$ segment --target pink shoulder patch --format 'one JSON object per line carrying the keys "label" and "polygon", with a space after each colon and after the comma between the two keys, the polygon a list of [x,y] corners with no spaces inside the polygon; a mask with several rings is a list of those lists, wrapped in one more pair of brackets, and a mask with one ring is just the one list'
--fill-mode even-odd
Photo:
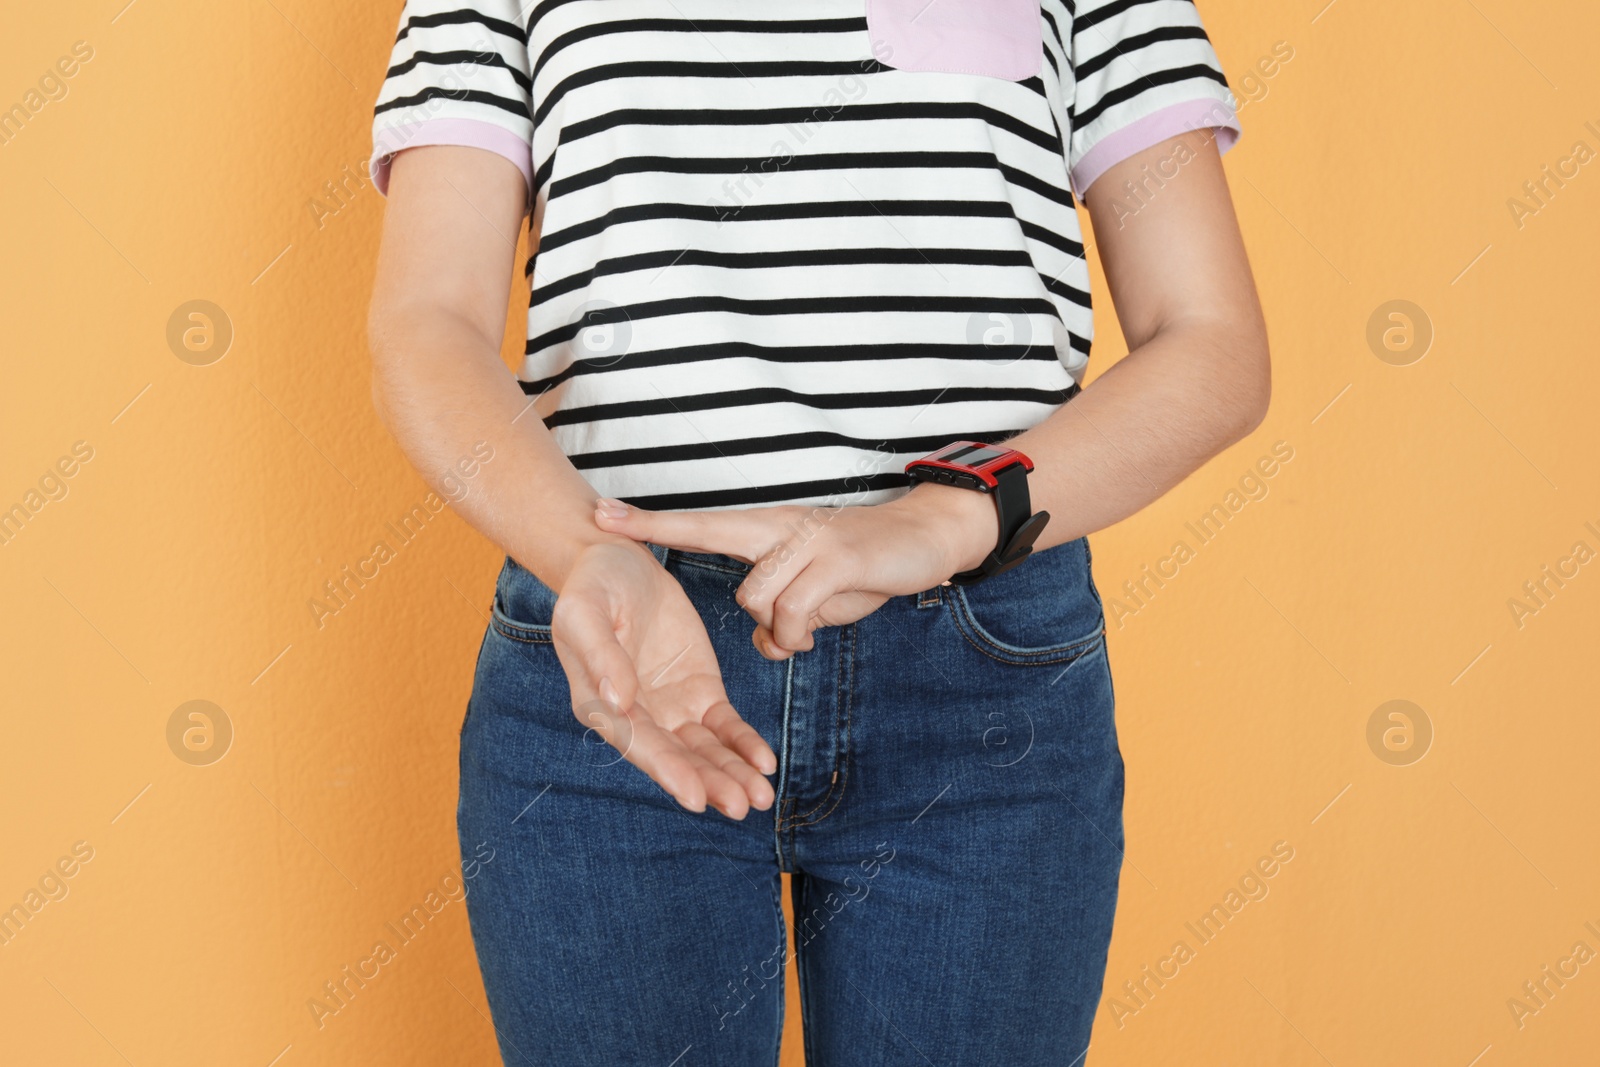
{"label": "pink shoulder patch", "polygon": [[1025,80],[1039,74],[1043,51],[1039,0],[866,0],[866,23],[874,56],[884,65],[907,71],[973,74],[1016,81]]}

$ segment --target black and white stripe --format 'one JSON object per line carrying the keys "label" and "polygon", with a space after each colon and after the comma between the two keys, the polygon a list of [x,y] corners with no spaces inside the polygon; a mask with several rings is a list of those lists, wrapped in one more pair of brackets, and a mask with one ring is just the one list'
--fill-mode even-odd
{"label": "black and white stripe", "polygon": [[1003,439],[1039,422],[1078,391],[1092,340],[1089,280],[1069,169],[1103,137],[1176,101],[1230,96],[1190,0],[1040,0],[1045,62],[1030,80],[900,71],[873,59],[860,0],[545,0],[525,10],[514,0],[408,0],[375,117],[375,136],[409,122],[461,118],[497,127],[529,143],[538,224],[522,381],[563,448],[599,492],[651,508],[737,507],[777,503],[876,503],[904,490],[903,463],[957,438]]}

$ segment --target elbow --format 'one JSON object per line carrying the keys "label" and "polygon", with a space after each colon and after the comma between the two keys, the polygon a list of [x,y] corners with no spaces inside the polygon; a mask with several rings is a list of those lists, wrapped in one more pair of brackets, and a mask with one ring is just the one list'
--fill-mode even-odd
{"label": "elbow", "polygon": [[383,371],[383,363],[375,353],[370,365],[370,395],[373,408],[382,423],[387,427],[392,428],[388,403],[386,381]]}
{"label": "elbow", "polygon": [[1270,364],[1266,348],[1263,342],[1258,370],[1254,372],[1240,416],[1239,439],[1245,437],[1256,431],[1264,422],[1269,411],[1272,391]]}
{"label": "elbow", "polygon": [[386,396],[382,381],[375,363],[372,370],[370,392],[372,407],[378,418],[385,428],[393,432],[393,424],[386,400]]}
{"label": "elbow", "polygon": [[385,355],[387,346],[380,316],[375,311],[369,315],[367,331],[367,345],[369,357],[370,396],[373,408],[381,423],[392,433],[394,429],[389,402],[390,382],[388,372],[390,362]]}
{"label": "elbow", "polygon": [[1226,423],[1224,448],[1251,435],[1264,423],[1269,411],[1272,391],[1270,353],[1265,333],[1252,331],[1241,338],[1236,334],[1233,348],[1235,364],[1230,378],[1232,385]]}
{"label": "elbow", "polygon": [[1272,388],[1269,346],[1263,322],[1239,316],[1213,317],[1170,335],[1170,348],[1185,388],[1193,391],[1195,427],[1212,456],[1246,439],[1263,424],[1269,412]]}

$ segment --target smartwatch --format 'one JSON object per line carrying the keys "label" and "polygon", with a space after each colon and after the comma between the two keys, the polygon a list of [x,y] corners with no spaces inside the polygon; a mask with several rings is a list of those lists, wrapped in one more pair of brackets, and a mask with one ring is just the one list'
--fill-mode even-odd
{"label": "smartwatch", "polygon": [[977,568],[955,574],[948,580],[952,585],[971,585],[1016,567],[1031,553],[1034,544],[1048,521],[1048,512],[1032,512],[1026,476],[1035,466],[1029,457],[1016,449],[970,441],[957,441],[906,465],[905,471],[913,487],[920,482],[938,482],[989,494],[995,499],[999,525],[997,546]]}

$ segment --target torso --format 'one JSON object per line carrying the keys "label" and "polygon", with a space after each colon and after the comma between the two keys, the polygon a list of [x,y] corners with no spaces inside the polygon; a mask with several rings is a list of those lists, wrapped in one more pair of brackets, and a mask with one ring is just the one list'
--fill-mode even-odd
{"label": "torso", "polygon": [[534,11],[529,48],[533,73],[536,252],[522,380],[564,449],[599,492],[649,508],[676,509],[795,503],[873,504],[904,491],[904,463],[956,438],[996,440],[1035,425],[1067,399],[1082,376],[1092,337],[1088,276],[1062,141],[1073,85],[1064,47],[1071,17],[1057,0],[1044,0],[1038,12],[1042,59],[1030,77],[898,70],[875,59],[862,0],[755,3],[746,0],[557,0]]}

